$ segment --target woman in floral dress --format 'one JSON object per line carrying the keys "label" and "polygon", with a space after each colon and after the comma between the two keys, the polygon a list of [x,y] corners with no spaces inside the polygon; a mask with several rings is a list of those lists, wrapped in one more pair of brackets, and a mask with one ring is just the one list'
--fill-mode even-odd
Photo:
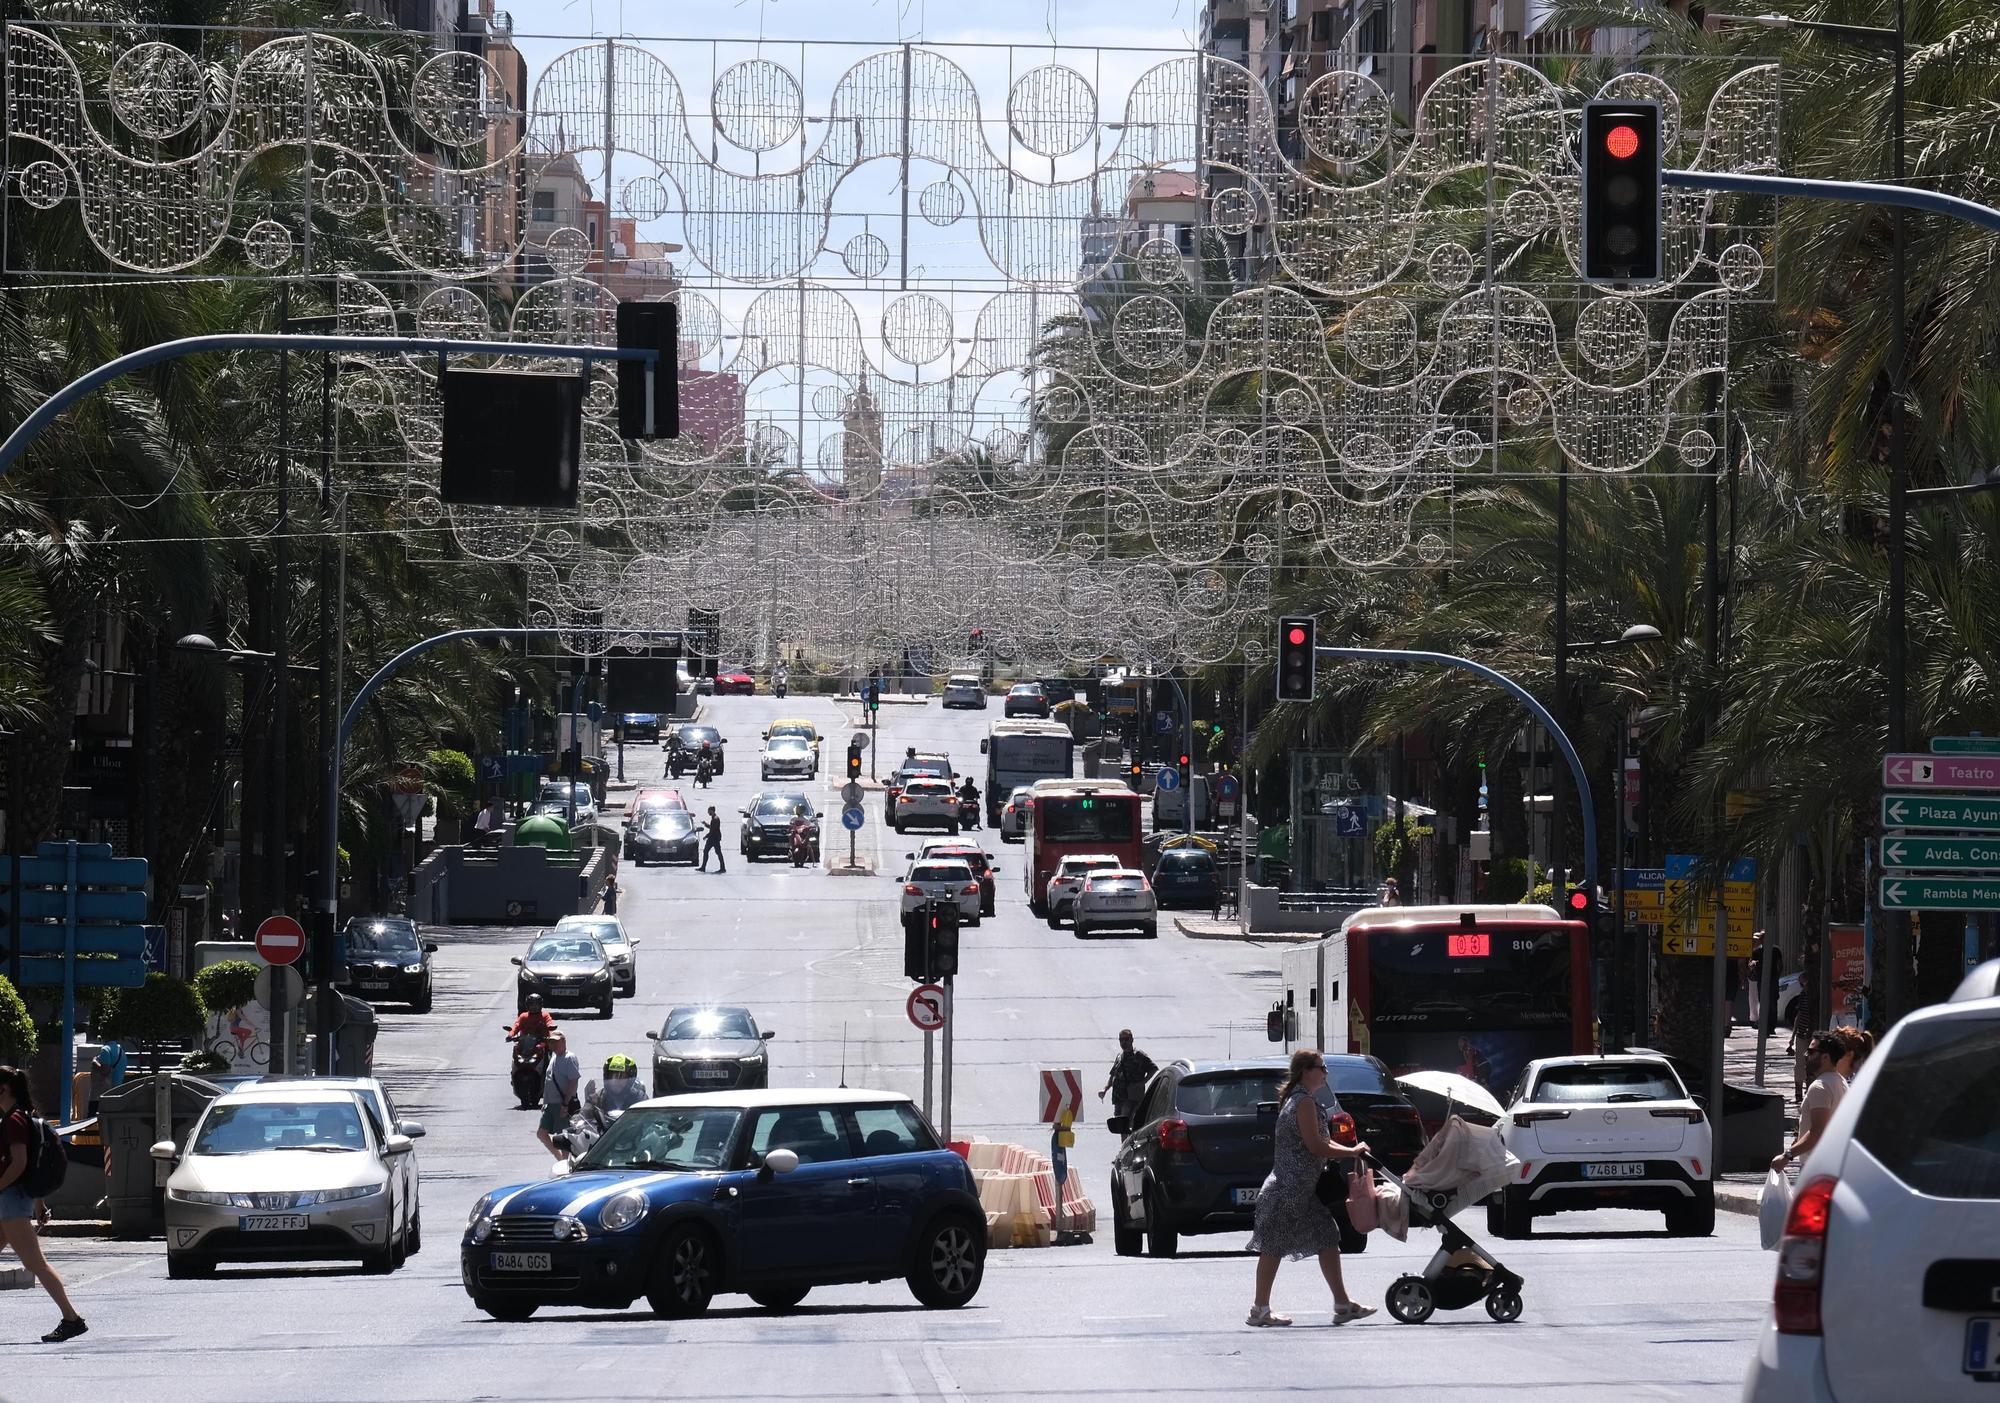
{"label": "woman in floral dress", "polygon": [[1281,1260],[1316,1256],[1334,1298],[1333,1324],[1338,1325],[1373,1314],[1375,1309],[1359,1305],[1349,1297],[1343,1282],[1337,1221],[1317,1196],[1317,1184],[1325,1164],[1334,1158],[1356,1159],[1368,1146],[1343,1147],[1330,1139],[1326,1114],[1315,1096],[1327,1085],[1327,1068],[1322,1054],[1310,1048],[1294,1052],[1285,1082],[1280,1087],[1272,1170],[1260,1190],[1249,1248],[1258,1255],[1255,1299],[1246,1323],[1252,1326],[1286,1326],[1292,1319],[1270,1311],[1270,1295]]}

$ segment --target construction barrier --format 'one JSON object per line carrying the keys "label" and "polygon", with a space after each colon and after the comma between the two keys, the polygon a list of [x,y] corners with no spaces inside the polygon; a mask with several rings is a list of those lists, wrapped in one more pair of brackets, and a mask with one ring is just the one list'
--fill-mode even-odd
{"label": "construction barrier", "polygon": [[[1048,1156],[1020,1146],[976,1139],[952,1144],[973,1169],[981,1203],[987,1215],[989,1248],[1052,1246],[1055,1236],[1055,1187],[1052,1163]],[[1065,1231],[1087,1233],[1096,1231],[1095,1208],[1073,1173],[1063,1185],[1061,1228]]]}

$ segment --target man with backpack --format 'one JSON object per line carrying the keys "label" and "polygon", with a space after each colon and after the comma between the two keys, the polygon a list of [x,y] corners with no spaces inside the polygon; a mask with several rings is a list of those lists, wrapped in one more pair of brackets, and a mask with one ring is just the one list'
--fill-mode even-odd
{"label": "man with backpack", "polygon": [[72,1305],[60,1278],[42,1253],[37,1226],[50,1219],[45,1197],[61,1185],[67,1169],[66,1153],[52,1126],[36,1116],[27,1072],[13,1067],[0,1067],[0,1239],[49,1293],[63,1314],[57,1327],[40,1338],[47,1343],[63,1343],[86,1332],[88,1326]]}

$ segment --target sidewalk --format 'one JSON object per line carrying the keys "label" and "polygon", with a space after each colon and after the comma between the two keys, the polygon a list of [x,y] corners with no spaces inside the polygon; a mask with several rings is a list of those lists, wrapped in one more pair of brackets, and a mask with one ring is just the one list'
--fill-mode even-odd
{"label": "sidewalk", "polygon": [[[1788,1143],[1796,1122],[1796,1102],[1793,1096],[1793,1058],[1784,1054],[1790,1031],[1780,1028],[1766,1040],[1764,1089],[1782,1092],[1786,1102],[1786,1138]],[[1755,1216],[1765,1178],[1765,1172],[1720,1174],[1716,1180],[1717,1210]],[[1724,1045],[1725,1082],[1746,1087],[1756,1086],[1755,1068],[1757,1035],[1751,1027],[1739,1025],[1732,1029]]]}
{"label": "sidewalk", "polygon": [[1216,920],[1200,913],[1172,916],[1174,926],[1187,938],[1201,940],[1223,940],[1259,943],[1291,944],[1312,942],[1323,938],[1324,932],[1244,932],[1235,920]]}

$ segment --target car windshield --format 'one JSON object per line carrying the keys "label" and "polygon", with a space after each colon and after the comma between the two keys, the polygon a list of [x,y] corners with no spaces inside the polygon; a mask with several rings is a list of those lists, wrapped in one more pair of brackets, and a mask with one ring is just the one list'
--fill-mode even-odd
{"label": "car windshield", "polygon": [[601,960],[603,956],[602,948],[594,937],[587,935],[549,935],[536,940],[530,948],[526,959],[531,962],[544,961],[576,962]]}
{"label": "car windshield", "polygon": [[1033,794],[1032,786],[1018,786],[1010,792],[1008,799],[1009,805],[1019,805],[1025,803]]}
{"label": "car windshield", "polygon": [[644,833],[652,837],[674,836],[690,832],[693,828],[692,818],[686,811],[678,809],[666,809],[648,813],[643,822]]}
{"label": "car windshield", "polygon": [[910,879],[913,883],[934,882],[967,882],[971,876],[970,870],[964,863],[940,864],[923,864],[914,868]]}
{"label": "car windshield", "polygon": [[236,1155],[278,1150],[359,1151],[367,1148],[357,1105],[351,1100],[289,1101],[261,1097],[253,1101],[216,1103],[206,1116],[190,1150],[194,1155]]}
{"label": "car windshield", "polygon": [[935,848],[925,852],[925,857],[935,859],[948,859],[953,862],[962,862],[975,871],[983,872],[986,864],[985,853],[974,849],[944,848]]}
{"label": "car windshield", "polygon": [[1094,858],[1063,858],[1060,865],[1061,875],[1069,877],[1078,877],[1087,872],[1117,868],[1118,860],[1111,857],[1100,857]]}
{"label": "car windshield", "polygon": [[420,942],[414,925],[407,922],[373,922],[350,927],[347,936],[347,946],[350,954],[390,954],[413,953],[419,950]]}
{"label": "car windshield", "polygon": [[816,728],[806,723],[777,723],[770,728],[769,735],[773,740],[782,737],[797,737],[808,740],[816,737]]}
{"label": "car windshield", "polygon": [[981,686],[981,682],[978,677],[970,675],[953,675],[948,678],[947,685],[952,687],[977,688]]}
{"label": "car windshield", "polygon": [[591,935],[604,944],[625,944],[627,937],[617,922],[609,920],[565,918],[557,924],[556,931],[563,934],[572,933]]}
{"label": "car windshield", "polygon": [[671,1015],[664,1040],[673,1041],[717,1039],[753,1039],[757,1036],[753,1022],[747,1014],[740,1010],[701,1009],[684,1011]]}
{"label": "car windshield", "polygon": [[704,742],[714,742],[720,739],[719,731],[712,727],[696,726],[683,726],[677,733],[678,738],[683,744],[698,745]]}
{"label": "car windshield", "polygon": [[794,736],[774,737],[767,746],[768,750],[774,753],[784,753],[803,754],[810,750],[808,742],[802,738]]}
{"label": "car windshield", "polygon": [[1010,688],[1010,695],[1020,697],[1040,697],[1044,695],[1040,687],[1033,684],[1021,684]]}
{"label": "car windshield", "polygon": [[953,792],[948,782],[930,779],[915,779],[906,786],[906,792],[912,795],[932,797],[947,796]]}
{"label": "car windshield", "polygon": [[609,1130],[573,1163],[576,1170],[711,1170],[723,1168],[742,1112],[734,1107],[671,1108],[642,1106],[627,1111],[612,1124]]}
{"label": "car windshield", "polygon": [[1635,1102],[1684,1099],[1686,1093],[1674,1071],[1663,1062],[1601,1063],[1559,1065],[1543,1069],[1529,1098],[1538,1102]]}
{"label": "car windshield", "polygon": [[801,795],[769,796],[758,799],[753,812],[760,817],[778,817],[811,816],[813,811],[809,801]]}
{"label": "car windshield", "polygon": [[1189,1077],[1175,1090],[1175,1106],[1183,1113],[1208,1116],[1257,1114],[1261,1104],[1276,1103],[1278,1087],[1284,1075],[1283,1069],[1273,1068],[1268,1070],[1236,1071]]}
{"label": "car windshield", "polygon": [[587,784],[580,782],[570,784],[560,781],[546,781],[541,785],[541,798],[567,801],[572,792],[577,803],[588,803],[591,798],[591,791]]}

